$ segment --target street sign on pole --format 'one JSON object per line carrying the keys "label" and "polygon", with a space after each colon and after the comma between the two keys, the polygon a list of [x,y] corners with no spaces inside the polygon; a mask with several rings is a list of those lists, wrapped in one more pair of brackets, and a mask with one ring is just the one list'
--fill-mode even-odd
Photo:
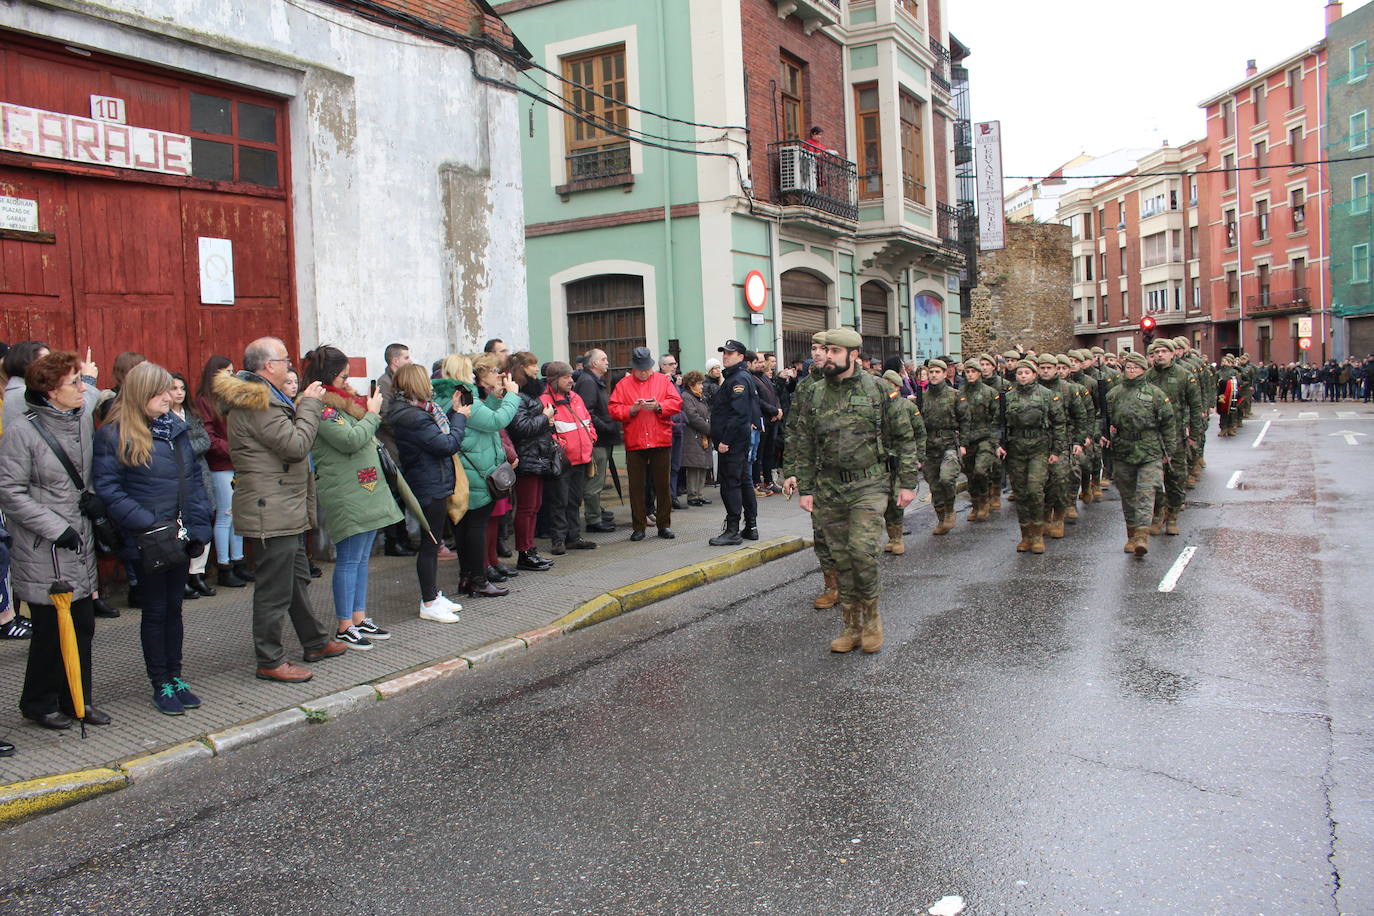
{"label": "street sign on pole", "polygon": [[1297,336],[1300,338],[1311,338],[1313,335],[1313,322],[1311,316],[1304,316],[1297,319]]}
{"label": "street sign on pole", "polygon": [[755,313],[761,313],[765,307],[768,291],[766,280],[761,271],[753,270],[746,275],[743,286],[746,303],[751,311]]}
{"label": "street sign on pole", "polygon": [[1312,342],[1310,337],[1301,337],[1298,342],[1298,345],[1301,350],[1306,351],[1311,348]]}

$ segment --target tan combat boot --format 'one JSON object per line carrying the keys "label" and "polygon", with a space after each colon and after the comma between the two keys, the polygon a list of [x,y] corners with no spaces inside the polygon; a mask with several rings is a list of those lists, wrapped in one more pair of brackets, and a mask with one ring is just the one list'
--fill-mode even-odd
{"label": "tan combat boot", "polygon": [[941,506],[936,509],[938,515],[939,523],[932,531],[932,535],[940,536],[946,534],[955,527],[955,520],[952,506]]}
{"label": "tan combat boot", "polygon": [[1102,500],[1101,481],[1093,481],[1091,487],[1092,499],[1094,502]]}
{"label": "tan combat boot", "polygon": [[1076,506],[1075,501],[1071,501],[1069,505],[1063,510],[1062,516],[1065,521],[1074,523],[1078,520],[1079,516]]}
{"label": "tan combat boot", "polygon": [[989,489],[986,505],[988,512],[993,511],[1000,511],[1002,507],[1001,500],[1001,489],[999,484],[993,484]]}
{"label": "tan combat boot", "polygon": [[833,608],[839,600],[838,589],[838,574],[836,570],[829,569],[823,570],[824,580],[824,589],[815,599],[813,604],[816,609],[823,610]]}
{"label": "tan combat boot", "polygon": [[1021,540],[1016,544],[1016,552],[1026,552],[1030,550],[1033,538],[1032,531],[1032,526],[1023,524],[1020,525],[1021,535]]}
{"label": "tan combat boot", "polygon": [[884,548],[885,552],[897,555],[903,555],[905,551],[903,536],[903,526],[900,524],[888,526],[887,530],[889,539]]}
{"label": "tan combat boot", "polygon": [[1165,521],[1166,510],[1162,507],[1156,510],[1151,524],[1147,529],[1149,534],[1154,535],[1158,535],[1162,533]]}
{"label": "tan combat boot", "polygon": [[878,652],[883,646],[883,629],[881,616],[878,610],[878,599],[870,599],[859,604],[862,616],[861,645],[863,652],[870,654]]}
{"label": "tan combat boot", "polygon": [[1053,539],[1060,539],[1064,537],[1064,510],[1056,509],[1050,512],[1047,524],[1040,526],[1043,529],[1042,534],[1047,534]]}
{"label": "tan combat boot", "polygon": [[1140,557],[1146,555],[1148,551],[1149,529],[1142,527],[1135,530],[1135,535],[1133,549],[1135,556]]}
{"label": "tan combat boot", "polygon": [[1123,552],[1129,554],[1134,553],[1137,537],[1137,533],[1138,529],[1128,527],[1127,532],[1127,538],[1123,547]]}
{"label": "tan combat boot", "polygon": [[967,521],[972,522],[976,522],[981,521],[987,517],[987,511],[985,503],[985,497],[980,494],[971,494],[972,509],[967,517]]}
{"label": "tan combat boot", "polygon": [[1091,481],[1085,477],[1081,482],[1080,487],[1079,498],[1085,505],[1093,503],[1092,485]]}
{"label": "tan combat boot", "polygon": [[1044,536],[1045,526],[1044,524],[1029,525],[1031,532],[1031,540],[1030,551],[1034,554],[1043,554],[1045,551]]}
{"label": "tan combat boot", "polygon": [[1178,511],[1170,509],[1166,512],[1164,533],[1168,535],[1173,535],[1175,536],[1180,534],[1178,523]]}
{"label": "tan combat boot", "polygon": [[844,628],[841,634],[830,643],[830,650],[835,653],[847,653],[860,646],[862,635],[860,616],[860,612],[853,602],[846,601],[842,605],[842,612]]}

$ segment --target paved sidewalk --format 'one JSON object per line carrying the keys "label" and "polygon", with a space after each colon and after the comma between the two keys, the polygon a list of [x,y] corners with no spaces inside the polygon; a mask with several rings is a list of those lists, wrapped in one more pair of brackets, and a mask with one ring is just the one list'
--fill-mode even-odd
{"label": "paved sidewalk", "polygon": [[[178,717],[163,716],[152,706],[150,686],[144,674],[139,636],[139,611],[122,609],[122,587],[113,597],[124,613],[117,620],[98,620],[93,653],[94,703],[114,718],[112,726],[87,729],[88,738],[81,739],[77,728],[61,732],[47,731],[20,718],[18,699],[27,657],[27,640],[0,643],[0,733],[17,746],[17,756],[0,759],[0,784],[104,765],[202,735],[358,685],[366,684],[459,654],[493,641],[545,627],[583,603],[613,589],[729,553],[732,548],[712,548],[705,542],[719,531],[724,512],[715,490],[711,490],[712,505],[673,513],[674,541],[650,536],[640,543],[629,543],[629,503],[607,502],[622,527],[613,534],[588,536],[600,545],[596,551],[569,551],[549,573],[524,572],[504,584],[512,588],[506,598],[465,600],[460,623],[447,625],[420,620],[414,560],[374,556],[370,573],[369,608],[375,620],[394,634],[370,651],[350,650],[346,655],[310,665],[316,676],[306,684],[290,685],[256,680],[251,635],[251,588],[220,590],[218,596],[185,602],[185,676],[205,705]],[[793,501],[776,496],[760,500],[760,527],[763,540],[783,535],[810,536],[809,519]],[[331,564],[323,564],[324,576],[312,584],[311,597],[318,618],[332,621]],[[452,560],[440,562],[440,589],[457,592],[458,564]],[[299,661],[301,651],[289,624],[283,629],[289,657]]]}

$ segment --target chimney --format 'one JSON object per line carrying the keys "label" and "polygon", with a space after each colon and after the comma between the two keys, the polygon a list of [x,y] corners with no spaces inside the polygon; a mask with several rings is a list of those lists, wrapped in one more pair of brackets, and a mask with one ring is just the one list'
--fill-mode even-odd
{"label": "chimney", "polygon": [[1249,78],[1257,75],[1257,63],[1255,59],[1251,59],[1247,61],[1246,70],[1246,77]]}
{"label": "chimney", "polygon": [[1328,0],[1326,8],[1326,25],[1329,26],[1341,18],[1343,14],[1341,0]]}

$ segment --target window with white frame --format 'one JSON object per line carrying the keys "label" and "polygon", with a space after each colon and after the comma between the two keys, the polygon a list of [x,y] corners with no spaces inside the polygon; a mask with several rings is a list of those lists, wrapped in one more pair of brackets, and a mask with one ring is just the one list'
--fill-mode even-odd
{"label": "window with white frame", "polygon": [[1167,254],[1167,238],[1165,232],[1159,232],[1142,238],[1142,258],[1141,267],[1146,268],[1157,266],[1166,262]]}
{"label": "window with white frame", "polygon": [[1369,213],[1370,207],[1369,173],[1362,173],[1351,178],[1351,186],[1350,213],[1355,214]]}
{"label": "window with white frame", "polygon": [[1290,189],[1290,207],[1294,233],[1300,230],[1305,226],[1305,189],[1300,187]]}
{"label": "window with white frame", "polygon": [[1197,309],[1201,307],[1201,283],[1200,278],[1193,278],[1191,282],[1191,304],[1192,308]]}
{"label": "window with white frame", "polygon": [[1151,284],[1144,288],[1144,302],[1146,311],[1150,312],[1161,311],[1167,309],[1169,297],[1167,283]]}
{"label": "window with white frame", "polygon": [[1351,254],[1351,283],[1357,283],[1370,282],[1370,244],[1359,244],[1352,247]]}
{"label": "window with white frame", "polygon": [[1368,111],[1364,110],[1349,116],[1349,150],[1363,149],[1369,145]]}
{"label": "window with white frame", "polygon": [[1139,218],[1144,219],[1162,212],[1166,209],[1167,195],[1163,189],[1152,192],[1145,192],[1151,195],[1142,199]]}
{"label": "window with white frame", "polygon": [[1349,50],[1349,82],[1356,82],[1364,79],[1368,72],[1369,67],[1368,56],[1368,41],[1361,41],[1351,46]]}

